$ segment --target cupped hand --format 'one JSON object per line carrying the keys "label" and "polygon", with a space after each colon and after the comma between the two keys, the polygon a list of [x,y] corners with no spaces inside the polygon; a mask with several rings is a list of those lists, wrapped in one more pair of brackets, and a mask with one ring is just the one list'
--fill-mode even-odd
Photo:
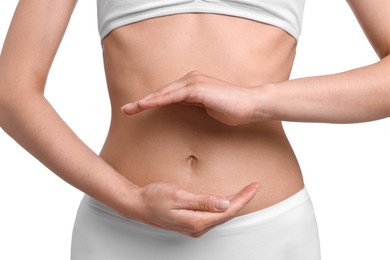
{"label": "cupped hand", "polygon": [[153,183],[138,189],[138,216],[139,220],[145,223],[168,230],[175,231],[193,237],[199,237],[214,227],[236,216],[240,211],[255,195],[261,188],[260,183],[253,183],[248,185],[232,196],[227,197],[208,195],[199,195],[188,192],[174,185],[165,183]]}
{"label": "cupped hand", "polygon": [[126,114],[130,115],[139,113],[145,110],[177,103],[188,105],[196,106],[204,108],[207,114],[217,120],[227,125],[238,125],[250,123],[256,121],[260,112],[255,110],[259,105],[259,100],[260,96],[256,94],[257,88],[251,87],[236,86],[222,80],[217,79],[196,71],[192,71],[180,79],[165,86],[139,100],[127,104],[122,107],[122,111]]}

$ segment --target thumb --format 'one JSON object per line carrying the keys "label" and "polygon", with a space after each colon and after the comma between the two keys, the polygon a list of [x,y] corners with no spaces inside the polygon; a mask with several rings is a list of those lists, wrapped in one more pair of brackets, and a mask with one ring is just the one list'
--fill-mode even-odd
{"label": "thumb", "polygon": [[184,205],[182,205],[182,209],[183,208],[191,210],[203,211],[212,212],[219,212],[224,211],[228,209],[230,205],[230,201],[226,198],[209,195],[198,195],[190,193],[189,192],[184,200]]}

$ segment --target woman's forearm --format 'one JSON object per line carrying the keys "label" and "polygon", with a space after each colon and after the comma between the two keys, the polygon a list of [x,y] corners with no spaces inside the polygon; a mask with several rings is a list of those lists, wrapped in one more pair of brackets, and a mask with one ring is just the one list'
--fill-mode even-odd
{"label": "woman's forearm", "polygon": [[101,201],[127,218],[137,220],[166,229],[181,232],[196,237],[201,236],[213,227],[234,217],[254,196],[262,188],[257,182],[245,187],[240,191],[229,198],[210,195],[193,194],[185,191],[176,186],[164,183],[153,183],[142,187],[138,187],[119,174],[109,165],[88,148],[70,129],[41,94],[31,94],[20,95],[14,99],[8,94],[9,102],[0,97],[0,126],[21,145],[60,177],[72,185]]}
{"label": "woman's forearm", "polygon": [[[60,177],[77,188],[113,207],[120,207],[122,196],[118,196],[122,193],[130,194],[134,186],[100,158],[81,141],[60,117],[44,97],[44,91],[49,70],[77,1],[73,0],[65,1],[57,1],[43,0],[41,1],[20,1],[16,9],[0,55],[0,126],[22,146]],[[131,201],[127,201],[128,207]]]}
{"label": "woman's forearm", "polygon": [[385,57],[379,62],[368,66],[337,74],[297,79],[259,87],[257,94],[259,98],[258,106],[255,113],[259,120],[266,118],[275,120],[305,122],[348,123],[353,123],[370,121],[384,118],[390,116],[390,57]]}
{"label": "woman's forearm", "polygon": [[176,186],[163,183],[154,183],[138,187],[124,177],[87,147],[66,124],[43,96],[49,71],[77,0],[61,1],[41,0],[39,1],[20,1],[13,17],[0,57],[0,126],[22,146],[60,177],[72,185],[101,201],[127,218],[139,220],[152,225],[194,236],[200,236],[215,226],[236,216],[254,196],[261,186],[257,183],[252,183],[231,196],[223,197],[190,193]]}
{"label": "woman's forearm", "polygon": [[[8,91],[6,99],[4,95],[1,99],[1,106],[0,121],[1,127],[23,147],[27,150],[61,178],[82,191],[98,199],[112,207],[118,209],[130,203],[129,196],[132,190],[137,187],[118,173],[84,144],[74,133],[59,116],[45,98],[39,93],[35,93],[31,91],[28,93],[13,93]],[[126,201],[120,201],[125,198],[129,199]]]}

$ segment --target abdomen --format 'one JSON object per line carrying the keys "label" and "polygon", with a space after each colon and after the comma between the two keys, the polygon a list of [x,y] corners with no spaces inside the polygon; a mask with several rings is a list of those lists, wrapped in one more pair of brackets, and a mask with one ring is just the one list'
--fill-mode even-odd
{"label": "abdomen", "polygon": [[257,181],[262,183],[263,189],[241,213],[247,213],[275,204],[304,187],[297,161],[284,133],[280,122],[262,122],[241,126],[226,126],[209,117],[201,108],[184,106],[177,104],[149,111],[129,117],[120,112],[120,108],[123,104],[139,98],[183,76],[190,71],[195,70],[235,84],[251,86],[288,79],[295,52],[295,40],[283,31],[274,27],[240,18],[208,14],[182,14],[147,20],[120,28],[111,33],[104,41],[104,55],[107,78],[113,112],[109,135],[100,156],[130,180],[140,186],[153,182],[166,182],[173,183],[191,192],[221,195],[231,195],[250,182]]}

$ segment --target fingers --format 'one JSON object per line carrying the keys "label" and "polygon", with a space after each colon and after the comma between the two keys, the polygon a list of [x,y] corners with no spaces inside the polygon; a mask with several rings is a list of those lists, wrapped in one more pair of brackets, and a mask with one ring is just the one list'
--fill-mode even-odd
{"label": "fingers", "polygon": [[229,220],[237,215],[249,202],[262,187],[259,183],[253,183],[246,186],[237,193],[232,196],[230,200],[229,207],[222,211],[217,209],[213,214],[211,211],[215,210],[215,203],[216,199],[225,199],[212,196],[202,196],[198,197],[199,201],[199,209],[206,209],[202,211],[193,212],[192,216],[190,221],[195,222],[193,231],[187,233],[193,237],[199,237],[206,233],[213,228]]}
{"label": "fingers", "polygon": [[192,88],[178,88],[171,91],[159,93],[153,93],[153,95],[146,96],[142,99],[135,102],[124,105],[121,109],[124,113],[131,115],[141,112],[144,110],[159,107],[168,105],[176,103],[184,103],[189,104],[194,103],[198,103],[199,101],[194,93],[197,91]]}
{"label": "fingers", "polygon": [[151,108],[163,106],[175,103],[178,103],[186,101],[189,102],[193,101],[192,94],[193,90],[188,88],[180,88],[164,93],[155,95],[152,97],[145,99],[140,100],[139,102],[140,106],[146,109]]}
{"label": "fingers", "polygon": [[[176,208],[178,210],[193,211],[200,220],[206,220],[206,227],[212,226],[223,222],[237,215],[253,198],[256,194],[262,187],[259,183],[251,183],[243,188],[237,193],[229,197],[229,199],[222,197],[213,196],[209,195],[197,195],[186,192],[186,195],[181,197],[181,203],[180,207]],[[211,214],[213,213],[221,213],[219,214]]]}
{"label": "fingers", "polygon": [[139,104],[139,101],[131,103],[129,103],[121,107],[121,111],[126,114],[131,115],[138,113],[144,110]]}
{"label": "fingers", "polygon": [[[184,209],[200,211],[215,212],[219,212],[229,210],[239,211],[252,199],[259,190],[261,186],[259,183],[251,183],[229,198],[215,196],[209,195],[199,195],[183,191],[180,198],[181,204],[178,209]],[[229,208],[232,206],[232,209]]]}
{"label": "fingers", "polygon": [[[257,183],[253,183],[243,188],[237,193],[228,198],[210,195],[199,195],[188,192],[176,186],[164,183],[152,183],[141,188],[139,192],[143,207],[140,212],[141,219],[146,223],[166,229],[186,234],[193,237],[198,237],[204,234],[216,226],[236,216],[241,210],[255,195],[261,186]],[[159,201],[162,203],[154,203]]]}
{"label": "fingers", "polygon": [[230,201],[226,198],[219,197],[208,195],[198,195],[190,193],[186,193],[182,201],[182,205],[179,207],[182,209],[193,210],[197,211],[218,212],[224,211],[228,209],[230,205]]}
{"label": "fingers", "polygon": [[187,75],[180,79],[169,84],[153,92],[139,100],[126,104],[125,105],[121,107],[122,112],[129,115],[135,114],[140,112],[146,109],[151,108],[150,104],[155,104],[157,103],[147,102],[144,101],[148,100],[152,100],[157,96],[163,95],[176,89],[186,86],[187,83],[185,79]]}
{"label": "fingers", "polygon": [[262,187],[260,183],[256,182],[255,182],[246,186],[240,191],[237,194],[233,195],[230,201],[232,209],[238,210],[237,211],[237,212],[243,208],[256,194]]}
{"label": "fingers", "polygon": [[196,106],[203,107],[203,106],[199,97],[197,94],[196,86],[200,84],[213,83],[222,85],[227,84],[227,82],[210,77],[196,71],[192,71],[184,76],[178,80],[171,83],[155,91],[141,99],[137,101],[124,105],[121,109],[123,113],[130,115],[138,113],[144,110],[154,108],[171,104],[175,103],[179,103]]}

